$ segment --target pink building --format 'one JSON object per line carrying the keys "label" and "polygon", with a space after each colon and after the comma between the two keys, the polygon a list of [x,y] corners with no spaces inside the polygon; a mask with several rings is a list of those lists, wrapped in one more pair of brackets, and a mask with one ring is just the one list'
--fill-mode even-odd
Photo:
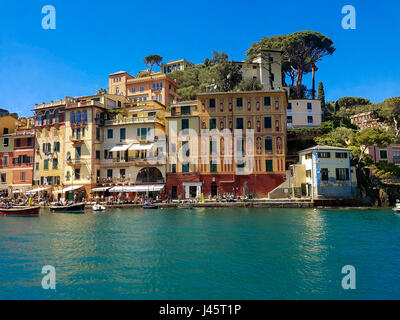
{"label": "pink building", "polygon": [[386,147],[380,147],[372,146],[368,148],[368,152],[371,156],[374,162],[384,161],[388,161],[390,163],[399,164],[400,166],[400,144],[392,144]]}

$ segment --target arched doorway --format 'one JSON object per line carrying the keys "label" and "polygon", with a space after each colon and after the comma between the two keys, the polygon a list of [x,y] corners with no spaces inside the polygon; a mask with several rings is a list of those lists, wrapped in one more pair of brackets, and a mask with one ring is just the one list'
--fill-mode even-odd
{"label": "arched doorway", "polygon": [[212,182],[211,187],[211,196],[214,197],[218,195],[218,187],[216,182]]}
{"label": "arched doorway", "polygon": [[149,168],[144,168],[140,170],[138,174],[136,179],[136,183],[160,183],[164,182],[163,177],[161,172],[158,168],[152,167],[147,167]]}

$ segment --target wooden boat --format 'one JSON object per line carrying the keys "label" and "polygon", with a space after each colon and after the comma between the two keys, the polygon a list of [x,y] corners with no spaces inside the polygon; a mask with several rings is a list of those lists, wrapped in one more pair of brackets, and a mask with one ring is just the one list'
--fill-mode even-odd
{"label": "wooden boat", "polygon": [[74,204],[64,205],[59,205],[51,206],[50,209],[52,212],[59,213],[70,213],[83,214],[85,209],[85,204],[83,203],[78,203]]}
{"label": "wooden boat", "polygon": [[17,216],[26,217],[30,216],[34,217],[35,216],[39,216],[40,212],[40,207],[12,207],[8,208],[0,208],[0,215],[9,216]]}
{"label": "wooden boat", "polygon": [[145,205],[144,204],[143,209],[158,209],[159,207],[155,205]]}

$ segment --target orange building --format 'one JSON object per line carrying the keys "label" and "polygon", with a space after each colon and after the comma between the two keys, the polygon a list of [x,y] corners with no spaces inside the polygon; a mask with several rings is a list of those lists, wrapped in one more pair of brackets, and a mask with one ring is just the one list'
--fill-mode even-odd
{"label": "orange building", "polygon": [[153,100],[161,103],[166,106],[170,105],[180,97],[177,93],[178,88],[177,83],[166,75],[158,73],[150,76],[140,77],[136,78],[123,71],[120,71],[109,75],[109,94],[123,95],[133,102],[141,102]]}

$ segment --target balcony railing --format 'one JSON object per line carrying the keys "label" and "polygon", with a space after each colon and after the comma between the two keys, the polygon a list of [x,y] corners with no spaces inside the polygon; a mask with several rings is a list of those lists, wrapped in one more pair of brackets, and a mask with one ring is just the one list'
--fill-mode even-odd
{"label": "balcony railing", "polygon": [[103,123],[107,126],[112,125],[116,125],[129,124],[136,123],[155,122],[156,120],[156,116],[151,116],[153,117],[142,117],[128,118],[109,120],[105,121],[105,123]]}

